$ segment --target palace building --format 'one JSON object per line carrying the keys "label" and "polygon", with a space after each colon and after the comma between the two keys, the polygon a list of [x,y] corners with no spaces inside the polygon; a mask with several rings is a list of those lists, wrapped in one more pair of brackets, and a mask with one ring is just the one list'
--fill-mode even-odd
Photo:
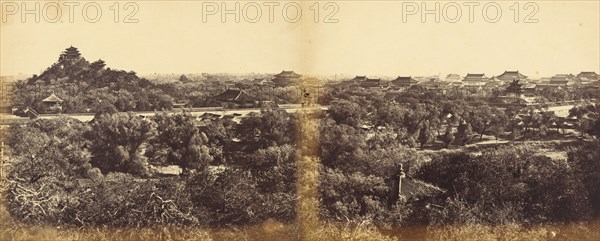
{"label": "palace building", "polygon": [[293,71],[282,71],[282,72],[274,76],[275,78],[271,81],[277,86],[283,87],[287,86],[299,84],[299,82],[302,76],[298,74]]}
{"label": "palace building", "polygon": [[445,77],[445,81],[454,82],[456,82],[461,81],[462,77],[460,75],[451,73],[449,74]]}
{"label": "palace building", "polygon": [[218,95],[213,97],[215,101],[223,104],[233,108],[250,108],[258,106],[258,100],[253,96],[240,89],[235,89],[231,88],[233,89],[228,89],[224,92]]}
{"label": "palace building", "polygon": [[509,83],[513,81],[514,80],[522,80],[527,79],[527,76],[526,76],[522,74],[518,72],[520,71],[505,71],[505,72],[498,76],[496,78],[505,82]]}
{"label": "palace building", "polygon": [[489,81],[485,74],[472,74],[468,73],[464,78],[463,80],[462,80],[465,86],[482,86],[486,84]]}
{"label": "palace building", "polygon": [[574,76],[571,74],[558,74],[550,78],[549,84],[552,85],[557,85],[564,86],[573,84]]}
{"label": "palace building", "polygon": [[600,75],[595,73],[596,72],[581,72],[575,77],[579,80],[583,82],[593,81],[597,81],[600,80]]}
{"label": "palace building", "polygon": [[401,76],[400,76],[393,80],[392,79],[391,84],[398,87],[404,88],[408,88],[418,83],[419,81],[416,80],[410,76],[405,77]]}
{"label": "palace building", "polygon": [[338,86],[345,88],[351,88],[361,85],[359,84],[367,80],[367,77],[365,76],[358,76],[358,74],[355,78],[347,80],[341,81],[342,82],[338,83]]}
{"label": "palace building", "polygon": [[63,100],[58,97],[53,93],[51,95],[46,98],[42,100],[43,105],[45,109],[45,112],[50,113],[58,113],[62,111],[62,104]]}
{"label": "palace building", "polygon": [[380,79],[370,79],[368,78],[366,79],[360,83],[360,85],[362,88],[369,89],[378,89],[383,88],[385,87],[385,83]]}

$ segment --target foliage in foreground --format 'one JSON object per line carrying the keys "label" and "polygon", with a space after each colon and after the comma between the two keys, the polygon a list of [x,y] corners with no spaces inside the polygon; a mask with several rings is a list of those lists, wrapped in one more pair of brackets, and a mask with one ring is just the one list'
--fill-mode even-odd
{"label": "foliage in foreground", "polygon": [[[556,226],[573,225],[568,230],[551,231],[569,238],[570,232],[593,238],[597,236],[585,222],[597,216],[598,205],[593,202],[598,195],[597,160],[597,142],[570,151],[568,160],[551,159],[514,147],[483,150],[481,155],[447,153],[432,157],[432,161],[423,163],[422,156],[398,143],[394,133],[384,130],[373,133],[326,119],[309,127],[302,127],[320,133],[318,146],[315,141],[302,141],[299,149],[293,143],[295,135],[285,129],[292,129],[294,118],[282,113],[272,113],[244,121],[236,129],[219,128],[225,132],[220,134],[199,129],[185,140],[193,140],[195,134],[229,136],[237,136],[242,144],[253,143],[254,139],[264,140],[260,145],[230,153],[219,153],[213,145],[234,145],[203,138],[180,145],[165,142],[170,135],[184,135],[183,128],[154,133],[152,123],[130,116],[102,116],[91,126],[68,119],[40,120],[14,129],[20,138],[9,139],[13,160],[4,206],[14,219],[27,224],[9,224],[4,232],[10,235],[22,235],[27,239],[29,225],[40,227],[46,225],[67,227],[66,232],[50,228],[49,236],[76,235],[75,239],[112,239],[112,234],[99,234],[115,231],[132,239],[136,230],[165,239],[173,239],[182,231],[192,239],[207,240],[293,240],[299,238],[310,240],[351,240],[355,238],[381,240],[406,237],[404,232],[392,235],[396,229],[418,224],[428,227],[422,236],[434,239],[471,239],[482,240],[498,238],[519,239],[502,232],[514,232],[534,240],[540,239]],[[134,163],[148,165],[144,158],[161,161],[150,153],[143,154],[141,142],[153,144],[157,154],[164,148],[178,151],[181,155],[168,158],[164,161],[186,165],[177,158],[185,156],[221,155],[218,159],[228,165],[223,169],[208,169],[209,157],[200,165],[188,165],[192,171],[181,177],[147,177],[135,167],[118,163]],[[389,190],[384,181],[398,172],[399,164],[403,164],[407,174],[440,186],[448,192],[425,202],[387,207],[385,198]],[[98,134],[114,135],[114,145],[107,149],[100,149],[80,134],[96,129]],[[297,206],[296,183],[313,185],[313,201],[310,207]],[[310,167],[298,162],[300,156],[308,154],[313,158],[320,158],[321,165],[310,165],[311,180],[296,175],[296,164],[303,168]],[[306,210],[324,220],[307,228],[291,220]],[[133,139],[117,138],[130,131],[139,132]],[[175,122],[187,123],[185,116],[176,116]],[[235,129],[242,130],[255,135],[236,135]],[[91,158],[101,152],[107,154],[104,159]],[[162,227],[157,233],[148,227]],[[112,138],[104,138],[103,143],[111,143]],[[82,233],[75,231],[71,227],[81,227]],[[123,171],[106,173],[107,169]],[[121,148],[128,155],[119,155]]]}

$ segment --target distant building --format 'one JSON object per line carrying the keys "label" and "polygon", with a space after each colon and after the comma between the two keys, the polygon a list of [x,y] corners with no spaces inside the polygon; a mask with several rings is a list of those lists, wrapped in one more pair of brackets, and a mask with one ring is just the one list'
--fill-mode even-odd
{"label": "distant building", "polygon": [[81,55],[77,48],[72,46],[71,46],[68,48],[60,55],[59,60],[60,61],[68,60],[69,61],[73,61],[81,59]]}
{"label": "distant building", "polygon": [[600,75],[595,73],[596,72],[580,72],[576,77],[577,80],[583,82],[589,82],[596,81],[600,80]]}
{"label": "distant building", "polygon": [[62,104],[63,100],[58,97],[53,93],[53,94],[42,100],[43,106],[45,110],[45,112],[52,113],[58,113],[62,111]]}
{"label": "distant building", "polygon": [[337,86],[345,88],[356,87],[360,85],[360,83],[364,82],[367,78],[366,76],[356,76],[355,78],[347,80],[341,81],[341,82],[337,84]]}
{"label": "distant building", "polygon": [[504,73],[496,77],[498,79],[509,83],[513,81],[514,80],[523,80],[528,78],[528,77],[520,73],[518,72],[520,71],[505,71]]}
{"label": "distant building", "polygon": [[252,84],[261,85],[272,85],[273,83],[273,82],[267,79],[263,78],[256,78],[250,81]]}
{"label": "distant building", "polygon": [[575,76],[571,74],[558,74],[548,78],[544,78],[535,86],[535,90],[537,91],[548,90],[567,90],[575,83],[574,80]]}
{"label": "distant building", "polygon": [[367,78],[359,84],[362,87],[366,89],[380,89],[386,87],[386,84],[380,79],[371,79]]}
{"label": "distant building", "polygon": [[446,94],[452,89],[452,85],[448,82],[444,81],[440,81],[436,79],[432,79],[428,81],[422,81],[418,83],[418,86],[424,87],[426,89],[430,92],[436,93],[439,94]]}
{"label": "distant building", "polygon": [[552,84],[548,82],[540,83],[535,86],[535,91],[552,90],[568,90],[568,88],[566,84],[557,84],[562,82],[557,81],[553,83]]}
{"label": "distant building", "polygon": [[462,77],[460,75],[456,74],[448,74],[445,78],[444,80],[447,81],[452,82],[456,82],[461,81]]}
{"label": "distant building", "polygon": [[534,96],[536,96],[535,92],[536,90],[536,84],[532,83],[523,83],[522,88],[522,93],[527,96],[529,97]]}
{"label": "distant building", "polygon": [[405,76],[400,76],[390,82],[394,86],[406,89],[420,82],[410,76],[404,77]]}
{"label": "distant building", "polygon": [[298,84],[302,76],[298,74],[293,71],[282,71],[282,72],[274,76],[275,78],[271,81],[277,86],[283,87],[287,86],[294,85]]}
{"label": "distant building", "polygon": [[356,77],[350,80],[347,81],[349,82],[358,83],[356,84],[366,81],[368,78],[366,76],[356,76]]}
{"label": "distant building", "polygon": [[497,81],[497,79],[491,79],[482,87],[489,89],[495,89],[504,87],[506,84],[502,81]]}
{"label": "distant building", "polygon": [[213,97],[213,100],[217,102],[232,108],[250,108],[258,106],[258,100],[254,97],[248,94],[244,91],[240,89],[227,89],[226,91],[218,95]]}
{"label": "distant building", "polygon": [[575,76],[574,76],[571,74],[557,74],[550,79],[548,83],[550,85],[554,85],[565,86],[573,84],[573,83]]}
{"label": "distant building", "polygon": [[596,90],[598,89],[598,85],[600,82],[600,75],[595,73],[596,72],[581,72],[574,78],[572,87],[574,88],[581,89]]}
{"label": "distant building", "polygon": [[464,78],[462,81],[464,86],[481,86],[485,85],[488,81],[488,78],[484,75],[486,74],[472,74],[468,73]]}
{"label": "distant building", "polygon": [[355,78],[348,80],[343,81],[337,84],[339,86],[345,88],[355,88],[359,87],[367,89],[385,89],[390,86],[388,86],[387,82],[380,79],[372,79],[365,76],[356,76]]}
{"label": "distant building", "polygon": [[455,87],[459,87],[463,85],[463,82],[461,81],[452,81],[447,83],[449,83],[449,86]]}

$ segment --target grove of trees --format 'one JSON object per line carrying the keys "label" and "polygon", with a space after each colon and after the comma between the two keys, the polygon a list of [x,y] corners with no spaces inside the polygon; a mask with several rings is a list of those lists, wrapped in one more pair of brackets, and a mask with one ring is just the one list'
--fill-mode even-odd
{"label": "grove of trees", "polygon": [[[317,187],[318,216],[322,221],[359,226],[365,222],[383,233],[401,227],[420,226],[430,228],[458,225],[511,225],[521,228],[543,224],[557,225],[595,220],[600,216],[599,121],[597,105],[584,105],[573,109],[571,113],[578,118],[577,129],[588,136],[569,145],[547,144],[546,148],[560,149],[568,154],[563,158],[551,158],[537,151],[541,146],[517,142],[489,147],[452,148],[439,151],[428,149],[437,145],[441,148],[461,146],[480,140],[485,135],[508,139],[547,135],[558,119],[539,110],[520,108],[497,109],[477,99],[468,101],[441,96],[421,89],[393,97],[366,91],[361,93],[330,95],[332,103],[329,110],[310,114],[268,110],[246,116],[238,123],[225,119],[201,120],[187,112],[167,112],[145,117],[129,113],[100,113],[88,124],[69,118],[39,119],[9,127],[6,139],[11,160],[7,180],[8,186],[4,195],[8,212],[18,221],[32,224],[80,227],[153,227],[157,226],[194,227],[234,227],[271,222],[294,223],[298,214],[298,159],[302,153],[309,153],[319,160],[314,175]],[[417,199],[393,199],[390,194],[396,191],[391,183],[400,175],[401,167],[408,180],[416,180],[439,188],[440,192]],[[308,117],[317,122],[314,136],[307,138],[301,128]],[[182,170],[179,176],[158,172],[155,167],[176,166]]]}
{"label": "grove of trees", "polygon": [[[295,152],[293,134],[295,117],[285,112],[273,111],[248,117],[237,126],[224,120],[216,120],[206,125],[200,125],[196,118],[187,113],[159,113],[155,116],[146,118],[129,113],[101,114],[88,124],[66,117],[54,119],[39,119],[24,125],[13,125],[8,132],[8,143],[11,159],[11,166],[7,180],[11,183],[5,194],[9,212],[18,220],[31,223],[82,226],[107,225],[111,226],[186,225],[217,225],[249,224],[263,221],[269,218],[287,222],[294,219],[295,191]],[[155,166],[176,165],[184,171],[181,175],[167,175],[157,172]],[[257,138],[264,141],[261,145],[254,142]]]}

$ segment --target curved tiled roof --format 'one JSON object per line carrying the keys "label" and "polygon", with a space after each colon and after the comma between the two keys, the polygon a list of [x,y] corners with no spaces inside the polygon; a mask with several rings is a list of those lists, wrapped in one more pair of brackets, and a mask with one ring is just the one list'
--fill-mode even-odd
{"label": "curved tiled roof", "polygon": [[46,98],[41,101],[43,102],[63,102],[63,100],[58,97],[54,94],[52,94]]}
{"label": "curved tiled roof", "polygon": [[463,80],[464,81],[466,82],[471,81],[479,81],[477,82],[489,81],[485,74],[472,74],[468,73]]}
{"label": "curved tiled roof", "polygon": [[232,101],[245,102],[249,102],[256,101],[256,98],[248,94],[244,91],[240,89],[229,89],[224,92],[214,97],[216,100],[223,101]]}
{"label": "curved tiled roof", "polygon": [[398,77],[394,80],[391,82],[403,82],[414,83],[419,82],[410,76],[400,76]]}
{"label": "curved tiled roof", "polygon": [[496,77],[499,79],[504,80],[525,79],[528,77],[522,74],[518,72],[520,71],[505,71],[504,73]]}
{"label": "curved tiled roof", "polygon": [[275,76],[275,77],[280,78],[299,78],[302,76],[292,71],[282,71],[282,72],[276,75]]}

